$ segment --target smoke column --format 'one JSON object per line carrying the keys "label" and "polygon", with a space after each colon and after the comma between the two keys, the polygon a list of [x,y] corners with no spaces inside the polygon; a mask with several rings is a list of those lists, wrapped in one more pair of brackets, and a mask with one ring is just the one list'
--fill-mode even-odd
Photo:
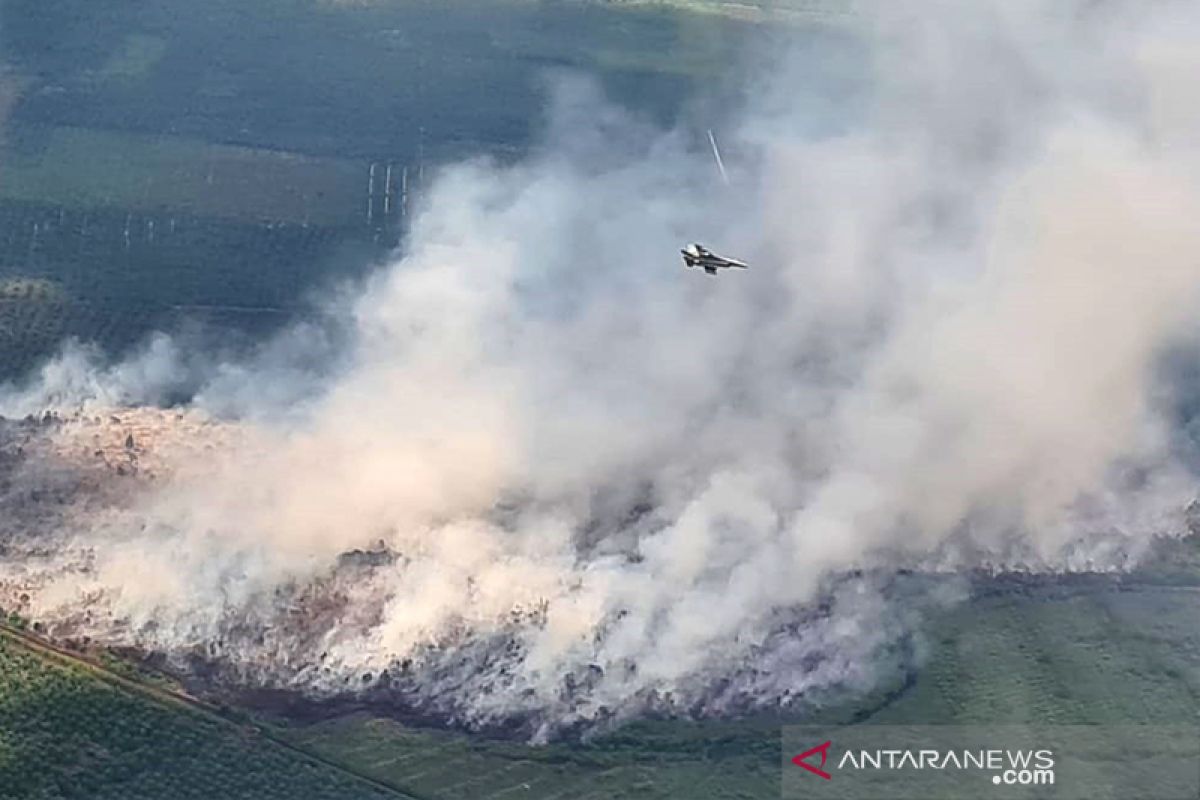
{"label": "smoke column", "polygon": [[[838,57],[818,58],[804,45],[773,55],[722,124],[731,186],[717,180],[706,141],[630,118],[579,80],[558,86],[540,147],[514,167],[476,161],[442,169],[398,261],[378,271],[334,311],[352,341],[317,373],[291,366],[311,329],[295,329],[249,364],[208,366],[192,408],[178,412],[191,425],[165,453],[168,477],[29,532],[41,555],[4,564],[5,579],[31,588],[31,614],[83,626],[97,636],[182,654],[200,647],[252,680],[330,692],[386,670],[410,701],[468,725],[532,717],[546,736],[560,726],[662,706],[717,713],[736,703],[771,707],[827,685],[869,683],[872,652],[911,619],[852,571],[908,567],[949,572],[986,565],[1048,571],[1128,568],[1155,534],[1180,533],[1179,515],[1193,496],[1190,444],[1174,414],[1179,388],[1161,368],[1166,350],[1191,346],[1200,270],[1199,116],[1190,109],[1198,15],[1193,6],[1169,2],[890,2],[862,10]],[[74,405],[154,402],[189,369],[169,340],[158,339],[132,362],[105,369],[75,350],[2,397],[7,414]],[[709,277],[679,265],[676,250],[692,239],[750,262],[751,270]],[[365,567],[342,557],[352,549],[387,554]],[[828,85],[858,87],[842,96],[820,96]]]}

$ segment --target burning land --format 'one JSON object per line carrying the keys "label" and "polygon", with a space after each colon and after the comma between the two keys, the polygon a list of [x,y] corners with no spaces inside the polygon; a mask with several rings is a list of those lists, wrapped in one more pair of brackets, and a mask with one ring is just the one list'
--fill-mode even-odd
{"label": "burning land", "polygon": [[[638,660],[600,661],[604,640],[628,613],[614,613],[591,633],[593,656],[559,667],[540,694],[522,687],[537,640],[550,624],[550,596],[515,603],[484,628],[466,618],[449,619],[442,629],[402,650],[384,651],[379,639],[392,600],[419,562],[391,537],[329,555],[252,592],[238,589],[252,555],[235,553],[216,584],[215,614],[198,625],[184,618],[165,623],[158,610],[140,617],[121,601],[124,591],[139,597],[173,575],[149,574],[128,565],[121,545],[145,549],[152,498],[210,478],[223,458],[268,458],[270,435],[193,410],[96,406],[72,412],[49,411],[0,422],[0,485],[4,507],[0,607],[34,623],[38,635],[81,653],[115,653],[183,687],[190,697],[305,725],[364,712],[424,727],[466,729],[519,740],[602,735],[633,719],[732,719],[767,715],[803,720],[836,710],[860,719],[879,713],[914,691],[938,631],[960,606],[987,605],[1003,597],[1044,604],[1197,582],[1194,534],[1168,530],[1139,571],[942,570],[923,562],[830,574],[809,602],[775,610],[752,646],[685,687],[638,683]],[[663,524],[643,494],[631,496],[632,509],[600,504],[601,512],[617,520],[591,519],[575,539],[581,559],[597,546],[596,530],[641,526],[644,536]],[[609,672],[638,689],[605,704]],[[496,506],[491,521],[501,527],[523,511],[516,502]],[[636,569],[638,536],[631,533],[628,552],[606,555]],[[479,579],[467,574],[461,591],[478,603]],[[125,532],[119,540],[95,538],[100,530]]]}
{"label": "burning land", "polygon": [[[529,650],[527,631],[547,628],[549,598],[513,605],[492,629],[481,633],[463,621],[449,624],[442,633],[390,658],[375,658],[352,670],[332,650],[369,646],[384,620],[388,596],[413,560],[381,538],[367,548],[336,553],[327,562],[234,605],[221,598],[222,612],[201,635],[161,638],[158,621],[121,615],[121,593],[138,592],[161,577],[131,569],[112,580],[106,550],[116,543],[93,539],[99,519],[126,526],[145,525],[138,515],[146,497],[173,484],[199,479],[226,453],[256,446],[242,426],[219,422],[197,411],[123,407],[33,414],[19,420],[0,420],[0,483],[5,507],[0,607],[33,623],[45,639],[83,651],[110,649],[177,680],[194,696],[295,719],[325,719],[363,708],[425,725],[478,728],[526,738],[548,727],[540,708],[478,717],[464,701],[463,687],[480,694],[509,691]],[[954,580],[929,576],[917,592],[902,577],[855,574],[833,580],[818,602],[778,613],[775,632],[739,668],[683,695],[649,688],[609,709],[592,699],[606,668],[587,662],[556,677],[554,733],[561,735],[599,730],[631,713],[648,717],[715,716],[761,711],[764,691],[771,706],[784,710],[810,702],[805,686],[828,693],[851,686],[865,689],[889,670],[900,676],[916,668],[910,626],[898,610],[902,596],[925,599],[906,608],[911,622],[926,607],[939,607],[963,590]],[[861,603],[865,612],[895,614],[897,633],[838,652],[832,611],[835,604]],[[631,658],[618,666],[628,676],[636,676],[638,664]],[[515,512],[511,505],[496,510],[497,522]],[[871,671],[858,670],[854,661],[872,662]],[[466,576],[466,592],[476,591],[474,577]],[[630,564],[637,560],[632,551],[621,556]],[[936,583],[942,598],[929,591]]]}

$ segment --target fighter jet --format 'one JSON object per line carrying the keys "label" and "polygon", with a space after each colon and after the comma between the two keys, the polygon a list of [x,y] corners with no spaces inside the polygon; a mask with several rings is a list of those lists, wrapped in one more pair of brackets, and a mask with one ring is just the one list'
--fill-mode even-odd
{"label": "fighter jet", "polygon": [[680,251],[686,266],[690,268],[700,266],[708,275],[715,275],[719,268],[736,268],[747,269],[748,265],[742,261],[717,255],[697,243],[693,243]]}

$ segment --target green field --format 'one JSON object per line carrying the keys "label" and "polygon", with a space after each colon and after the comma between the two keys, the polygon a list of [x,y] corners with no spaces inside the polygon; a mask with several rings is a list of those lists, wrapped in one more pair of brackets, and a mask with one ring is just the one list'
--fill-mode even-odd
{"label": "green field", "polygon": [[481,152],[519,152],[545,118],[546,76],[556,70],[574,69],[593,74],[616,100],[639,113],[664,121],[678,115],[699,81],[710,83],[734,77],[736,57],[751,36],[764,33],[755,23],[668,7],[584,2],[526,2],[522,0],[479,0],[328,3],[314,0],[266,0],[252,4],[220,0],[199,5],[173,0],[148,6],[127,1],[82,5],[64,0],[4,0],[0,5],[0,45],[13,69],[33,79],[11,113],[10,125],[89,127],[156,135],[184,136],[211,142],[355,159],[436,160]]}
{"label": "green field", "polygon": [[394,797],[398,795],[286,749],[244,728],[165,702],[156,702],[77,666],[62,663],[31,650],[5,635],[0,637],[0,797],[6,800],[63,799],[154,800],[158,798],[337,799]]}
{"label": "green field", "polygon": [[289,740],[387,784],[419,796],[447,800],[510,798],[593,800],[630,797],[659,798],[763,798],[778,790],[779,727],[771,724],[715,723],[704,726],[691,723],[636,727],[586,746],[558,745],[536,748],[482,741],[457,734],[429,732],[407,728],[393,721],[364,715],[334,720],[287,733]]}
{"label": "green field", "polygon": [[0,197],[12,201],[62,205],[74,208],[118,208],[139,212],[161,212],[249,221],[285,222],[337,227],[363,224],[369,165],[357,162],[222,145],[181,137],[147,136],[82,128],[28,127],[21,134],[36,140],[36,148],[11,147],[0,164]]}
{"label": "green field", "polygon": [[627,8],[664,7],[684,10],[695,13],[721,15],[743,20],[799,23],[819,19],[827,23],[852,17],[856,14],[858,3],[854,0],[609,0],[610,4]]}

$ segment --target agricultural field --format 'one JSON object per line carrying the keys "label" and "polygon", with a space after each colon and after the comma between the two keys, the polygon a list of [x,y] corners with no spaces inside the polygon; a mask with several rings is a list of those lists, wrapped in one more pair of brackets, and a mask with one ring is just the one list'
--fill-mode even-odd
{"label": "agricultural field", "polygon": [[0,296],[0,382],[21,375],[53,353],[66,336],[94,343],[115,356],[152,331],[197,324],[242,338],[268,335],[338,279],[363,273],[399,243],[428,171],[449,159],[486,154],[504,160],[523,153],[545,121],[554,77],[573,71],[586,73],[635,116],[667,124],[701,112],[688,101],[701,84],[715,98],[736,82],[735,59],[750,34],[763,32],[763,23],[666,6],[512,0],[341,2],[290,0],[136,3],[129,0],[81,5],[67,0],[0,0],[0,281],[47,281],[52,294]]}
{"label": "agricultural field", "polygon": [[388,798],[400,796],[262,739],[250,727],[239,728],[225,721],[139,695],[79,667],[65,664],[26,648],[7,635],[0,635],[0,798],[7,800],[109,798],[148,800],[159,798],[313,798],[326,800]]}
{"label": "agricultural field", "polygon": [[106,207],[91,209],[0,201],[0,380],[17,376],[54,352],[64,337],[95,343],[111,354],[119,354],[153,330],[210,329],[236,339],[259,339],[287,322],[300,309],[318,301],[321,287],[351,274],[383,251],[362,228],[335,228],[292,223],[248,223],[172,212],[146,213]]}
{"label": "agricultural field", "polygon": [[118,208],[133,212],[159,212],[247,221],[265,221],[335,227],[363,224],[369,167],[365,163],[219,145],[179,137],[143,136],[79,128],[29,126],[20,129],[0,161],[0,197],[10,201],[67,205],[73,208]]}
{"label": "agricultural field", "polygon": [[18,203],[0,203],[0,279],[15,280],[35,278],[54,282],[73,298],[130,307],[177,305],[227,305],[274,308],[296,305],[296,284],[311,278],[325,249],[335,247],[345,233],[336,229],[290,224],[237,224],[217,219],[165,213],[143,214],[111,209],[92,211]]}
{"label": "agricultural field", "polygon": [[763,798],[779,790],[779,724],[713,723],[707,726],[684,722],[654,726],[636,726],[586,746],[564,744],[538,747],[482,741],[460,735],[410,729],[392,720],[361,715],[335,720],[290,733],[287,737],[305,748],[414,795],[442,800],[485,800],[492,798],[599,800],[610,798]]}
{"label": "agricultural field", "polygon": [[795,23],[820,19],[827,23],[856,15],[858,3],[854,0],[607,0],[611,5],[625,8],[648,7],[663,7],[684,10],[694,13],[719,15],[743,20],[787,22]]}
{"label": "agricultural field", "polygon": [[548,76],[566,69],[588,71],[621,104],[661,122],[678,117],[697,83],[730,80],[735,57],[756,28],[753,22],[666,7],[579,2],[538,3],[521,0],[469,0],[448,4],[417,0],[359,3],[269,0],[251,5],[225,0],[198,5],[175,0],[152,5],[124,2],[86,5],[36,0],[3,0],[0,42],[14,68],[35,78],[13,111],[12,125],[89,127],[343,158],[436,161],[484,152],[520,152],[544,120]]}

